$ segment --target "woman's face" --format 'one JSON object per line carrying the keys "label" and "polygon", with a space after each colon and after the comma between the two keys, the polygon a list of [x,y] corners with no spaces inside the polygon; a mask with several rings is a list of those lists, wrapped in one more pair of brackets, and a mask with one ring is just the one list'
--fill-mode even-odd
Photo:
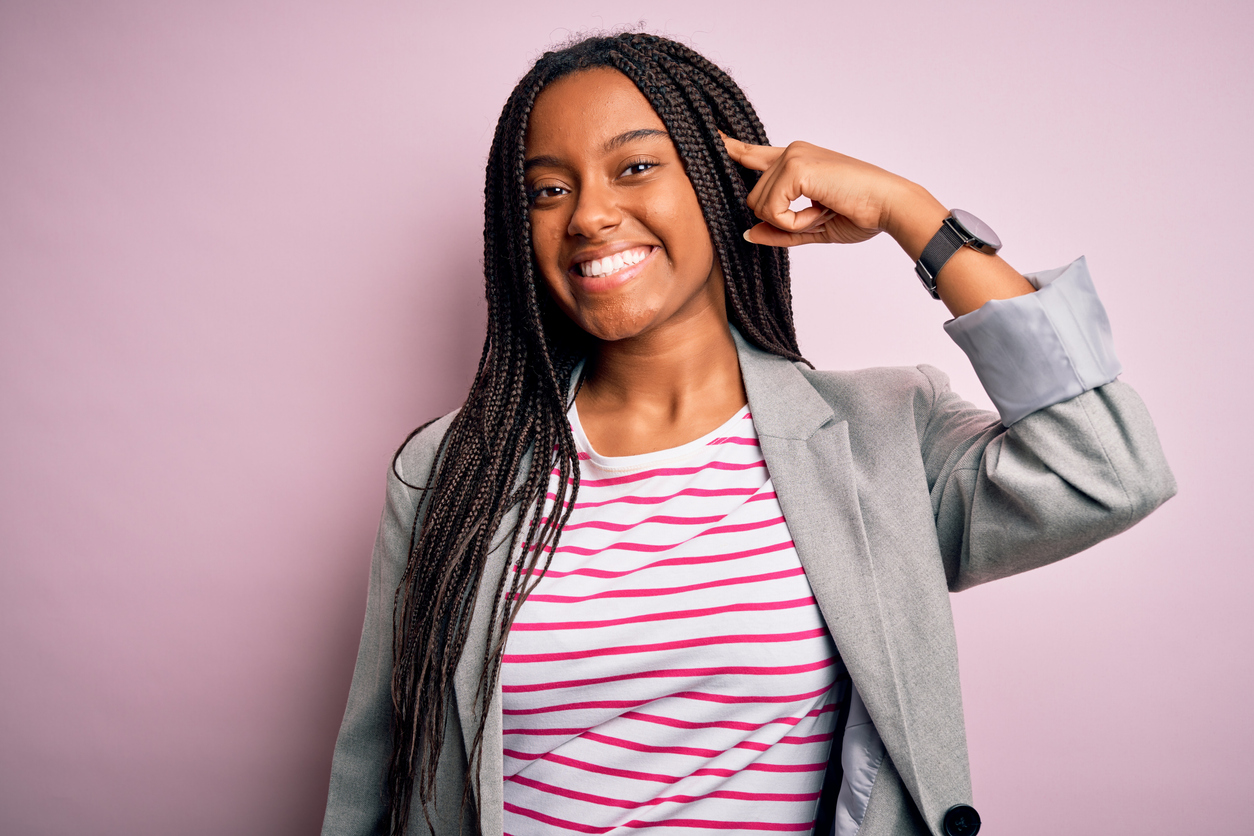
{"label": "woman's face", "polygon": [[622,340],[682,326],[696,317],[717,315],[726,322],[722,276],[695,192],[660,118],[629,79],[613,69],[594,68],[566,76],[546,87],[535,100],[526,137],[526,184],[531,197],[530,213],[535,258],[551,296],[562,311],[585,331],[602,340]]}

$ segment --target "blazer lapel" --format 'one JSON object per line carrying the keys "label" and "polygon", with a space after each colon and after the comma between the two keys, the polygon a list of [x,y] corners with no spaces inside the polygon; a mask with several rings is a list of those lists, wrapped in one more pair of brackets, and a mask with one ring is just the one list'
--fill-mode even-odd
{"label": "blazer lapel", "polygon": [[887,749],[913,796],[919,797],[917,781],[911,767],[898,680],[886,630],[874,564],[862,518],[847,422],[821,397],[792,362],[752,346],[733,328],[750,408],[765,459],[798,554],[832,637]]}

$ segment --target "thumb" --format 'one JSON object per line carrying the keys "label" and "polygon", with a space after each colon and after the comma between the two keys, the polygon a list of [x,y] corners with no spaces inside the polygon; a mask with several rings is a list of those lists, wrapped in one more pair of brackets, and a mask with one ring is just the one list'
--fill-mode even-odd
{"label": "thumb", "polygon": [[815,236],[802,233],[792,233],[774,226],[768,223],[763,222],[755,225],[743,233],[744,239],[750,243],[764,246],[783,247],[789,247],[817,241]]}

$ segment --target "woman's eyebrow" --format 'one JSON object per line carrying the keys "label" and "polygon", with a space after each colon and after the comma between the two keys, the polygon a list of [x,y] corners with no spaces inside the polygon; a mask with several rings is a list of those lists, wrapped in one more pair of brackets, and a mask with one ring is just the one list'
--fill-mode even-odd
{"label": "woman's eyebrow", "polygon": [[[667,131],[655,129],[636,129],[619,134],[606,141],[602,147],[603,153],[609,153],[630,142],[657,137],[668,137]],[[557,157],[549,155],[542,155],[524,160],[524,172],[538,166],[553,167],[560,167],[561,162]]]}
{"label": "woman's eyebrow", "polygon": [[524,160],[524,173],[534,167],[539,166],[556,167],[560,166],[560,162],[557,157],[549,155],[543,155]]}
{"label": "woman's eyebrow", "polygon": [[665,137],[669,135],[664,130],[652,129],[637,129],[622,133],[608,140],[603,147],[603,151],[608,153],[619,148],[623,145],[637,140],[655,137]]}

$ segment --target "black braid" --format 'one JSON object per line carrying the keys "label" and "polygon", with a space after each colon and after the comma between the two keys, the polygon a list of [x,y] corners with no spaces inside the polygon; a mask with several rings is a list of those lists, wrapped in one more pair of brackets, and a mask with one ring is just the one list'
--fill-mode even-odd
{"label": "black braid", "polygon": [[[698,198],[725,280],[729,317],[749,341],[780,356],[801,360],[793,325],[787,253],[745,242],[740,234],[756,221],[744,202],[758,175],[730,160],[717,131],[757,145],[769,142],[756,113],[731,77],[684,45],[650,34],[629,33],[588,39],[543,55],[511,93],[497,124],[485,174],[484,271],[489,321],[482,356],[466,402],[444,435],[436,461],[422,487],[407,565],[395,594],[393,653],[393,742],[388,781],[389,833],[404,835],[415,788],[428,826],[454,673],[465,647],[471,618],[482,587],[492,581],[494,631],[486,645],[476,702],[482,717],[497,686],[505,638],[526,594],[546,569],[578,490],[579,471],[576,447],[566,419],[568,386],[575,364],[590,351],[592,340],[559,311],[544,291],[533,260],[529,211],[523,169],[526,127],[538,93],[558,78],[595,66],[616,69],[634,82],[666,125]],[[499,579],[483,578],[489,550],[505,513],[520,508],[519,522],[511,534],[511,558]],[[482,761],[483,723],[475,731],[462,800],[463,810]],[[554,508],[562,511],[545,515],[545,496],[556,468]]]}

